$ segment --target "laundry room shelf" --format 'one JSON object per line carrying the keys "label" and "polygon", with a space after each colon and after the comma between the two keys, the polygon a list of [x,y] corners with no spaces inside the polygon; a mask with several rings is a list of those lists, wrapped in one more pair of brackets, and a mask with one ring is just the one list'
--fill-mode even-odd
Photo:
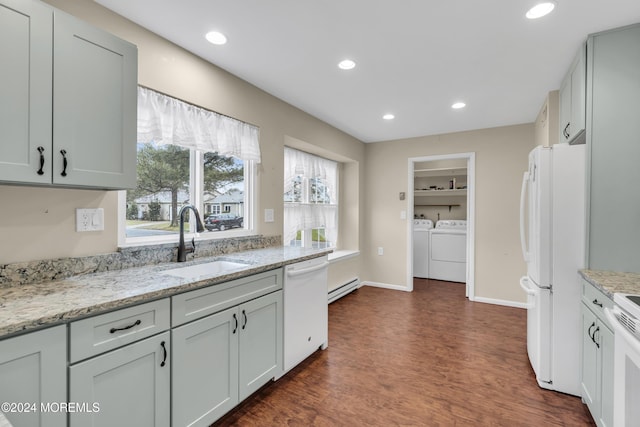
{"label": "laundry room shelf", "polygon": [[467,196],[467,189],[457,189],[455,190],[414,190],[414,197],[432,197],[453,196]]}
{"label": "laundry room shelf", "polygon": [[448,207],[450,212],[452,207],[458,207],[461,205],[459,204],[416,204],[413,206],[420,207]]}

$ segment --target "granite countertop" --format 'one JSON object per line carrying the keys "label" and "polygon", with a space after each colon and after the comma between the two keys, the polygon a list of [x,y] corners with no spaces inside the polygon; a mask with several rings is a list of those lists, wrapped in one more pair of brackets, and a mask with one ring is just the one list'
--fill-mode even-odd
{"label": "granite countertop", "polygon": [[613,294],[618,293],[640,294],[640,273],[629,273],[594,270],[589,270],[585,269],[580,271],[581,276],[590,283],[603,291],[608,296],[613,300]]}
{"label": "granite countertop", "polygon": [[[187,291],[224,282],[281,267],[292,263],[315,258],[328,254],[331,250],[319,250],[288,247],[272,247],[232,253],[208,258],[201,258],[185,263],[167,263],[106,272],[75,276],[59,280],[0,288],[0,338],[18,333],[67,322],[91,315],[170,296]],[[161,273],[166,270],[214,261],[223,260],[241,262],[249,265],[224,273],[188,278],[183,278]]]}

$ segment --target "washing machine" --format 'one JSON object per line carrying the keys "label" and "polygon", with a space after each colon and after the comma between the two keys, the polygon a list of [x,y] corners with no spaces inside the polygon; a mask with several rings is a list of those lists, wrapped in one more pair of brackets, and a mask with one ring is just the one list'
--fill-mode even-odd
{"label": "washing machine", "polygon": [[433,222],[428,219],[414,219],[413,226],[413,276],[420,278],[429,278],[429,232],[433,227]]}
{"label": "washing machine", "polygon": [[436,222],[435,227],[429,231],[430,238],[429,255],[429,277],[433,279],[456,282],[466,282],[466,263],[467,241],[467,220],[441,220]]}

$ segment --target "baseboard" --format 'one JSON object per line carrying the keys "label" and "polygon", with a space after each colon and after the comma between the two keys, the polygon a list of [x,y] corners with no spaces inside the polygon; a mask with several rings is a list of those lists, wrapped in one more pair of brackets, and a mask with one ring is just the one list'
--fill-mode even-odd
{"label": "baseboard", "polygon": [[528,304],[524,303],[511,301],[507,300],[503,300],[476,296],[472,301],[477,302],[491,304],[505,306],[526,309]]}
{"label": "baseboard", "polygon": [[332,290],[328,294],[328,303],[330,304],[335,301],[352,292],[357,289],[361,286],[359,279],[357,277]]}
{"label": "baseboard", "polygon": [[368,286],[382,288],[409,292],[410,290],[405,286],[375,282],[365,281],[367,282],[361,282],[361,286]]}

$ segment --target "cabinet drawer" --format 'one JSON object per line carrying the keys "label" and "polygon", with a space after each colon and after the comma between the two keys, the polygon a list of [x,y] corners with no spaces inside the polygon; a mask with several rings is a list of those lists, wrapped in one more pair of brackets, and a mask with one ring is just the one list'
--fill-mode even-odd
{"label": "cabinet drawer", "polygon": [[612,300],[601,291],[591,284],[583,280],[583,286],[582,299],[585,305],[590,308],[599,319],[611,327],[607,321],[603,311],[605,307],[612,309],[614,304]]}
{"label": "cabinet drawer", "polygon": [[282,269],[278,269],[215,285],[178,295],[172,297],[172,326],[174,327],[242,303],[269,293],[282,289]]}
{"label": "cabinet drawer", "polygon": [[70,324],[70,362],[73,363],[78,361],[156,334],[170,328],[170,303],[169,298],[160,300],[76,321]]}

